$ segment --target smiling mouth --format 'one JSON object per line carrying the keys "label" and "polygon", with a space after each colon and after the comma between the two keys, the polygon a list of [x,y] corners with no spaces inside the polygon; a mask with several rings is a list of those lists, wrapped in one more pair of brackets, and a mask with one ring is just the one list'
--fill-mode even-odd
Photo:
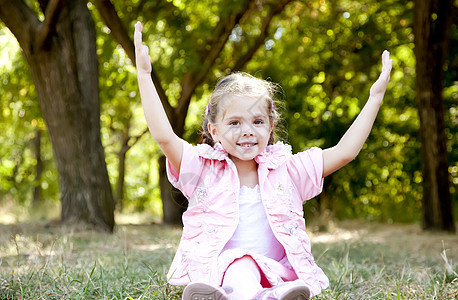
{"label": "smiling mouth", "polygon": [[246,148],[252,147],[257,145],[257,143],[237,143],[238,146]]}

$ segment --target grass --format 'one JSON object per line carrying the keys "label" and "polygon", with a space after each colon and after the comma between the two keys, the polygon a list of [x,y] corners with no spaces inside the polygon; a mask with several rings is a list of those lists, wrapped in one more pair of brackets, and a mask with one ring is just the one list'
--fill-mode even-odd
{"label": "grass", "polygon": [[315,237],[315,245],[313,252],[322,253],[317,260],[331,281],[331,287],[316,299],[458,299],[458,281],[457,266],[452,263],[458,259],[458,238],[454,235],[435,233],[424,233],[414,226],[360,224],[353,227],[360,229],[340,230],[341,234],[329,234]]}
{"label": "grass", "polygon": [[[72,228],[48,227],[41,223],[32,224],[0,225],[0,299],[181,299],[182,287],[169,286],[165,281],[165,275],[175,251],[182,229],[157,225],[119,225],[113,235]],[[455,263],[458,259],[458,236],[439,233],[424,233],[415,225],[390,225],[356,222],[345,222],[327,233],[310,233],[315,258],[329,278],[332,285],[315,299],[456,299],[458,294],[458,270]]]}

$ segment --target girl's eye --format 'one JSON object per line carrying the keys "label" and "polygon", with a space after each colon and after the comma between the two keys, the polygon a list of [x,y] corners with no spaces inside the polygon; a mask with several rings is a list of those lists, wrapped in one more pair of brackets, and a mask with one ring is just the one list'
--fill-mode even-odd
{"label": "girl's eye", "polygon": [[257,120],[255,120],[254,123],[256,125],[260,125],[264,123],[264,121],[259,119]]}
{"label": "girl's eye", "polygon": [[239,122],[237,121],[232,121],[228,124],[234,126],[239,125]]}

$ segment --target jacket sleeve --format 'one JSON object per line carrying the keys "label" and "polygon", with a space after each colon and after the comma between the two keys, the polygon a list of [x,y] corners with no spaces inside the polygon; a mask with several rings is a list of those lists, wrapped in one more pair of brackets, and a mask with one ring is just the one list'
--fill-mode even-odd
{"label": "jacket sleeve", "polygon": [[299,193],[303,202],[310,199],[321,193],[323,186],[323,162],[322,149],[314,147],[310,149],[291,156],[287,163],[287,170],[292,181]]}
{"label": "jacket sleeve", "polygon": [[203,159],[199,155],[196,149],[190,144],[185,141],[182,142],[183,148],[180,169],[179,174],[176,170],[168,160],[166,164],[167,175],[170,182],[174,187],[180,190],[187,199],[190,199],[196,188],[199,182],[201,175],[203,167]]}

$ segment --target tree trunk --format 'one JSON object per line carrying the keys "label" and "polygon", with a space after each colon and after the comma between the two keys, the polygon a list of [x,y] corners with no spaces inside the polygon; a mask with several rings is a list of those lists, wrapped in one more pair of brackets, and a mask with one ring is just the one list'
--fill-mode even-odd
{"label": "tree trunk", "polygon": [[123,208],[124,196],[125,172],[126,168],[126,159],[127,151],[130,149],[128,145],[129,137],[128,133],[126,128],[126,132],[123,132],[123,135],[121,148],[118,154],[118,178],[116,184],[116,201],[115,201],[118,211],[122,212]]}
{"label": "tree trunk", "polygon": [[39,99],[43,117],[47,125],[56,158],[59,175],[62,209],[62,221],[67,224],[84,223],[105,231],[112,232],[114,225],[114,204],[100,136],[100,113],[98,77],[98,65],[96,53],[95,26],[85,1],[81,0],[59,2],[55,0],[39,2],[46,8],[45,19],[42,23],[22,0],[14,1],[0,0],[0,17],[10,29],[18,40],[29,64]]}
{"label": "tree trunk", "polygon": [[36,170],[34,185],[33,197],[32,202],[34,207],[37,207],[41,202],[41,184],[40,180],[43,169],[43,163],[41,155],[41,145],[42,133],[41,129],[37,127],[35,133],[36,131],[36,135],[34,139],[34,145],[36,164],[35,170]]}
{"label": "tree trunk", "polygon": [[161,156],[158,161],[159,163],[159,185],[161,192],[161,196],[163,207],[163,221],[165,224],[178,225],[182,225],[182,216],[183,212],[187,209],[187,200],[181,192],[173,187],[168,180],[166,173],[166,160],[165,156]]}
{"label": "tree trunk", "polygon": [[443,66],[445,61],[450,38],[453,9],[453,4],[451,0],[415,0],[414,21],[416,68],[416,94],[420,123],[420,130],[423,180],[423,229],[428,230],[441,230],[455,232],[455,229],[449,183],[448,164],[448,156],[446,144],[444,109],[442,93],[443,87]]}

